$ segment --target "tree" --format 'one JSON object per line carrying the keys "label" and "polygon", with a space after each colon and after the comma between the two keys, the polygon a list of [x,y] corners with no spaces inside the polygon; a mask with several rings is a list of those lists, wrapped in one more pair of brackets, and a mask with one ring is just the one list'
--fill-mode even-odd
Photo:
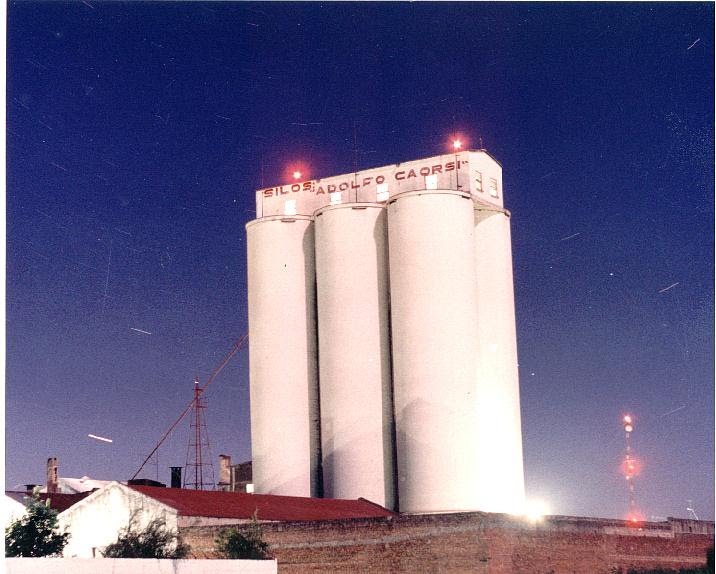
{"label": "tree", "polygon": [[103,556],[109,558],[154,558],[177,559],[185,558],[189,553],[190,547],[184,543],[181,537],[176,531],[166,529],[166,521],[162,518],[156,518],[149,522],[145,527],[140,529],[137,524],[136,513],[130,517],[129,525],[120,531],[117,541],[104,548],[102,552]]}
{"label": "tree", "polygon": [[269,549],[269,545],[263,539],[263,533],[254,512],[251,523],[247,527],[240,529],[224,529],[220,531],[218,536],[215,541],[218,554],[221,558],[234,559],[245,559],[264,560],[272,558]]}
{"label": "tree", "polygon": [[26,513],[20,518],[12,522],[5,530],[6,557],[30,557],[57,556],[61,554],[70,537],[69,533],[59,531],[57,516],[57,511],[50,508],[50,498],[45,501],[40,500],[39,490],[35,490],[28,504]]}

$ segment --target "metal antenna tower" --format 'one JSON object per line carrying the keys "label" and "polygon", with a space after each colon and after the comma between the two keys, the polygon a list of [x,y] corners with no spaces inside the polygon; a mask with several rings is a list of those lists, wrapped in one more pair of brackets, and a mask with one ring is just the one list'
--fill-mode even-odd
{"label": "metal antenna tower", "polygon": [[629,501],[629,509],[628,516],[630,521],[638,521],[638,513],[636,505],[634,479],[637,473],[637,467],[636,460],[632,453],[630,436],[634,428],[633,420],[631,416],[627,414],[623,419],[623,423],[625,434],[625,443],[626,445],[624,463],[624,471],[627,482]]}
{"label": "metal antenna tower", "polygon": [[[198,388],[198,380],[195,380],[195,386],[194,397],[178,417],[164,434],[149,454],[143,461],[139,468],[131,478],[132,480],[137,478],[147,463],[171,434],[177,426],[195,405],[201,403],[201,394],[214,380],[235,354],[247,344],[248,340],[248,333],[236,341],[233,347],[210,377],[203,387]],[[201,424],[196,427],[201,429]],[[190,454],[187,453],[187,460]],[[204,404],[202,408],[206,408]],[[197,421],[201,423],[201,420]],[[205,428],[204,433],[206,434]]]}
{"label": "metal antenna tower", "polygon": [[203,414],[206,408],[206,404],[202,396],[203,389],[199,385],[198,377],[194,382],[194,396],[191,408],[193,416],[190,425],[190,440],[188,445],[183,488],[192,488],[196,490],[213,490],[215,486],[215,478],[210,447],[205,420]]}

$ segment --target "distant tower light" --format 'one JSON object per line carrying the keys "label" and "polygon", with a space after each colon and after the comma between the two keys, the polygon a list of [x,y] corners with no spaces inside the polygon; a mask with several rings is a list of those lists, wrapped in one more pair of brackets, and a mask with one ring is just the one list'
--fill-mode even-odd
{"label": "distant tower light", "polygon": [[459,139],[455,139],[453,142],[453,148],[456,150],[458,150],[462,148],[462,141]]}
{"label": "distant tower light", "polygon": [[301,178],[302,174],[300,171],[297,170],[293,172],[293,178],[297,180],[298,180]]}

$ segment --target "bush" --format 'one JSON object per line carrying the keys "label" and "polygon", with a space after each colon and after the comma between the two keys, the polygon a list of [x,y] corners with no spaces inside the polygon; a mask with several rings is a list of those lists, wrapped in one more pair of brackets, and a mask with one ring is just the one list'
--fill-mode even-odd
{"label": "bush", "polygon": [[240,529],[224,529],[220,531],[216,541],[216,547],[220,558],[235,559],[245,559],[264,560],[273,558],[270,553],[269,546],[263,539],[263,532],[254,513],[250,526]]}
{"label": "bush", "polygon": [[142,529],[137,528],[135,514],[130,519],[129,525],[121,530],[117,541],[105,547],[102,553],[105,558],[153,558],[176,559],[184,558],[189,554],[190,548],[182,539],[178,533],[167,529],[165,520],[161,518],[155,518]]}
{"label": "bush", "polygon": [[6,528],[5,535],[6,557],[30,557],[57,556],[61,554],[70,537],[70,533],[58,531],[57,512],[50,508],[50,498],[43,502],[39,496],[39,491],[35,491],[27,507],[26,515],[14,521]]}

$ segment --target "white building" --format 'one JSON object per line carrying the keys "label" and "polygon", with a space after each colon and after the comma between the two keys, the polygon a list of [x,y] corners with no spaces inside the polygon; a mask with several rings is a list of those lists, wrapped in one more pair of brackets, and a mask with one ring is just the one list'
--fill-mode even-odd
{"label": "white building", "polygon": [[[258,495],[236,492],[191,490],[187,489],[132,485],[112,482],[106,486],[94,492],[59,515],[59,526],[68,529],[71,537],[63,553],[64,557],[101,558],[103,548],[116,541],[122,529],[126,528],[132,519],[139,530],[158,517],[164,521],[167,529],[180,532],[184,528],[199,526],[227,526],[248,523],[255,514],[259,521],[308,520],[330,520],[356,518],[389,517],[394,513],[366,500],[338,500]],[[205,548],[192,551],[193,557],[206,557]]]}

